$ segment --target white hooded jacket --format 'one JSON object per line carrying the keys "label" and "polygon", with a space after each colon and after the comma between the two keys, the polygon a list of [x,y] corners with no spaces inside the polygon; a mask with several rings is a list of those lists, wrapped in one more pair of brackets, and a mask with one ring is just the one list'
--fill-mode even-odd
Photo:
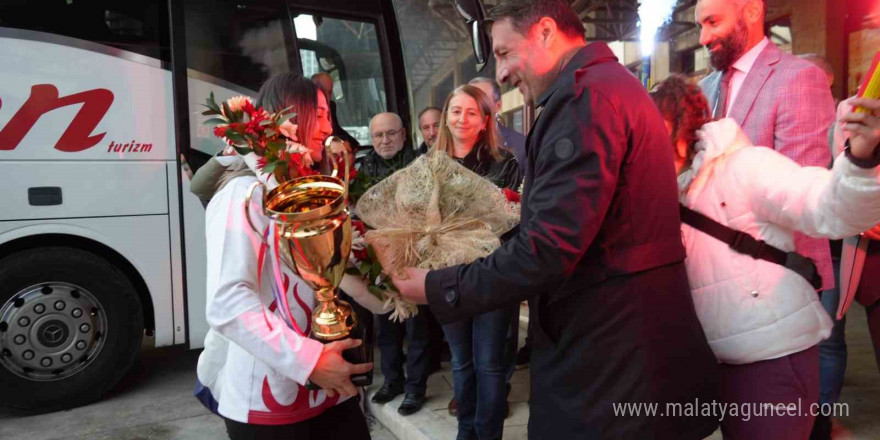
{"label": "white hooded jacket", "polygon": [[[785,251],[794,251],[792,231],[797,230],[814,237],[837,238],[856,234],[880,222],[880,175],[877,168],[860,169],[843,155],[838,157],[832,170],[815,167],[802,167],[770,148],[752,146],[733,118],[705,124],[699,133],[701,142],[691,167],[678,177],[682,204],[728,226]],[[687,252],[686,266],[697,313],[711,347],[721,363],[743,364],[785,356],[811,347],[830,335],[832,322],[820,303],[818,294],[802,276],[779,265],[736,252],[720,241],[687,225],[682,225],[682,233]]]}
{"label": "white hooded jacket", "polygon": [[[285,323],[272,290],[275,285],[283,285],[291,314],[304,334],[308,334],[310,314],[315,305],[314,291],[282,263],[277,278],[271,261],[273,248],[264,248],[261,236],[253,231],[246,220],[244,199],[248,188],[258,179],[254,176],[235,177],[211,199],[206,211],[207,267],[207,319],[211,328],[206,337],[204,350],[198,360],[196,395],[209,409],[227,418],[244,423],[263,425],[276,425],[296,423],[313,417],[346,399],[328,398],[324,390],[312,391],[304,387],[323,350],[321,343],[300,334]],[[270,220],[261,213],[262,191],[258,189],[254,194],[249,205],[251,219],[258,230],[265,231]],[[264,256],[260,272],[260,255]]]}

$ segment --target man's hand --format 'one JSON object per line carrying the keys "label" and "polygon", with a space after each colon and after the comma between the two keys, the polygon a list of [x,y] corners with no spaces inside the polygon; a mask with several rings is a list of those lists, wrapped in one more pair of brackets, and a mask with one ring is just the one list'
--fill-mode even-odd
{"label": "man's hand", "polygon": [[425,282],[428,269],[410,268],[404,268],[406,278],[392,276],[392,280],[394,284],[400,292],[403,298],[415,304],[428,304],[426,296]]}
{"label": "man's hand", "polygon": [[333,397],[337,392],[342,396],[353,396],[357,394],[357,390],[350,379],[350,375],[365,373],[373,368],[373,363],[351,364],[342,358],[342,351],[361,345],[362,341],[354,339],[346,339],[325,344],[317,363],[309,378],[314,383],[321,387],[326,393],[328,397]]}
{"label": "man's hand", "polygon": [[850,151],[853,156],[860,159],[869,159],[873,157],[875,150],[880,142],[880,100],[876,99],[867,99],[855,98],[847,101],[855,107],[861,106],[871,111],[874,113],[858,113],[852,112],[847,114],[842,117],[840,122],[844,130],[850,134],[849,139]]}

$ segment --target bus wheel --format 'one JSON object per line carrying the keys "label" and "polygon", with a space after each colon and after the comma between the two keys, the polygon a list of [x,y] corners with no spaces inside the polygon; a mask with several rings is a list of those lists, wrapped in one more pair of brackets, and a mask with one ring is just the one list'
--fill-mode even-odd
{"label": "bus wheel", "polygon": [[0,404],[19,408],[37,410],[61,409],[80,405],[96,400],[117,383],[131,366],[140,348],[144,331],[142,308],[135,289],[125,275],[113,265],[93,253],[77,249],[60,247],[46,247],[22,251],[0,259],[0,390]]}

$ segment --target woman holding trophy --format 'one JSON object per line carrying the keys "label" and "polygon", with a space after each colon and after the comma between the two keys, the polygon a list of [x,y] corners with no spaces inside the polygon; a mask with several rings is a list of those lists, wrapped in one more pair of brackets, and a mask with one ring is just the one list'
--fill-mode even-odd
{"label": "woman holding trophy", "polygon": [[[343,358],[342,352],[360,345],[360,340],[342,337],[318,340],[310,338],[325,328],[315,323],[325,316],[318,305],[332,304],[339,279],[329,274],[339,272],[332,261],[347,260],[350,235],[345,239],[347,213],[343,190],[333,212],[339,229],[319,238],[331,240],[340,251],[320,261],[309,261],[325,270],[316,274],[303,268],[302,257],[310,251],[308,239],[287,236],[274,210],[263,202],[276,193],[273,183],[282,173],[270,171],[265,158],[247,154],[244,160],[234,160],[219,180],[206,212],[207,260],[207,318],[211,328],[205,340],[205,349],[199,358],[196,396],[210,409],[224,418],[229,438],[282,438],[297,439],[322,438],[369,439],[368,426],[355,398],[357,390],[350,377],[371,371],[372,363],[353,364]],[[271,119],[289,109],[295,115],[296,126],[286,122],[269,134],[281,140],[281,150],[261,150],[282,156],[298,152],[296,165],[307,171],[326,160],[324,142],[332,131],[327,98],[308,79],[288,72],[269,79],[260,90],[256,107],[248,101],[239,106],[234,99],[213,108],[218,116],[250,114],[251,128],[262,129],[281,119]],[[237,134],[222,126],[221,130],[233,145],[246,131]],[[290,183],[279,178],[278,191]],[[313,176],[315,181],[321,183],[323,176]],[[256,182],[268,183],[268,190]]]}

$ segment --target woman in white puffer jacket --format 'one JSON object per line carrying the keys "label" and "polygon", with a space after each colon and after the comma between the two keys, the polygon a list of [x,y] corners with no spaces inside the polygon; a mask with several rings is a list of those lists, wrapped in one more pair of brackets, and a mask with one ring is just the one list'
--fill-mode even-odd
{"label": "woman in white puffer jacket", "polygon": [[[735,252],[728,244],[684,224],[681,229],[687,252],[686,265],[695,307],[707,338],[721,365],[719,396],[722,404],[737,405],[738,417],[730,406],[721,424],[724,437],[750,439],[808,439],[816,409],[809,405],[818,402],[818,343],[829,335],[832,324],[814,288],[801,275],[780,265]],[[836,238],[856,234],[880,222],[880,178],[874,153],[879,137],[876,126],[852,135],[850,152],[837,158],[832,170],[801,166],[770,148],[754,147],[732,118],[708,123],[708,106],[698,87],[676,75],[658,86],[652,94],[666,121],[674,142],[682,204],[719,222],[787,252],[794,251],[793,231],[816,237]],[[795,412],[772,412],[760,404],[796,404]],[[878,119],[855,118],[875,125]],[[742,420],[744,411],[749,411],[749,420]]]}

